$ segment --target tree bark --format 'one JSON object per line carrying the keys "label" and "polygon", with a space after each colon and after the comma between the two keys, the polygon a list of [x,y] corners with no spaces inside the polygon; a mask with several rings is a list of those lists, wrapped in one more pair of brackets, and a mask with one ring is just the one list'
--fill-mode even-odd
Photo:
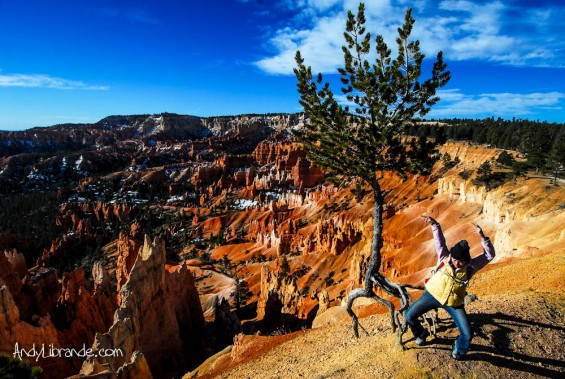
{"label": "tree bark", "polygon": [[374,275],[379,274],[381,262],[382,237],[383,219],[383,209],[384,201],[380,185],[376,179],[371,185],[374,198],[373,217],[374,223],[373,230],[373,234],[371,246],[371,258],[370,263],[365,274],[365,287],[367,291],[372,291],[372,283],[371,279]]}
{"label": "tree bark", "polygon": [[[376,178],[371,184],[374,200],[373,216],[374,220],[373,234],[371,246],[371,258],[365,274],[365,283],[364,288],[353,289],[348,295],[348,299],[346,307],[347,312],[352,318],[352,326],[355,336],[359,338],[358,328],[361,327],[368,336],[368,333],[359,322],[358,318],[352,308],[354,301],[358,298],[363,297],[370,298],[388,307],[393,331],[397,330],[397,342],[402,347],[402,336],[406,329],[406,323],[403,316],[403,322],[400,321],[399,316],[404,314],[409,304],[409,300],[413,300],[412,296],[407,292],[407,288],[418,289],[424,289],[422,287],[398,284],[391,281],[380,273],[382,241],[384,197],[379,183]],[[393,303],[375,294],[373,288],[375,285],[391,296],[399,298],[401,302],[400,310],[396,310]]]}

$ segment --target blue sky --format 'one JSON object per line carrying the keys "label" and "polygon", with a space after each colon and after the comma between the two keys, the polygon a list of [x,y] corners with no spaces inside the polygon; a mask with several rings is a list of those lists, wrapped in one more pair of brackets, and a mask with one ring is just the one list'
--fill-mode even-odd
{"label": "blue sky", "polygon": [[[300,111],[293,68],[295,51],[299,48],[315,72],[334,73],[342,61],[341,47],[347,9],[356,10],[358,1],[306,0],[111,1],[107,0],[0,0],[0,130],[16,130],[69,122],[94,122],[108,115],[170,112],[203,116]],[[381,34],[392,47],[397,27],[401,24],[406,7],[413,6],[416,23],[413,36],[421,41],[423,52],[430,58],[442,49],[453,79],[440,93],[442,99],[429,116],[438,118],[455,117],[483,118],[488,116],[565,122],[565,7],[560,0],[515,1],[421,0],[369,0],[365,2],[369,32]]]}

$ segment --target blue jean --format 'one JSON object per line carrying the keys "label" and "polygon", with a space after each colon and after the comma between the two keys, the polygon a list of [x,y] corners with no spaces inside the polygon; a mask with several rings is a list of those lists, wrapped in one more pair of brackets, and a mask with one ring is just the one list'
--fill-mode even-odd
{"label": "blue jean", "polygon": [[431,310],[439,308],[445,309],[453,319],[460,333],[455,343],[454,350],[461,355],[465,355],[469,349],[471,340],[473,336],[473,332],[468,318],[463,305],[456,307],[445,306],[438,302],[428,291],[424,291],[423,295],[409,307],[405,314],[406,321],[415,337],[424,336],[426,332],[418,319],[423,314]]}

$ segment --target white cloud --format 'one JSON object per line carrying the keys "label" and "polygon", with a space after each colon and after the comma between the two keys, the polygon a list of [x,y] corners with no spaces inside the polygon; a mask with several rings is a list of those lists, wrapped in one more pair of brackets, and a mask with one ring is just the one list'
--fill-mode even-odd
{"label": "white cloud", "polygon": [[279,52],[277,55],[255,62],[259,67],[265,71],[274,74],[289,74],[294,66],[294,57],[297,50],[301,51],[303,57],[309,65],[313,67],[315,72],[326,72],[334,70],[341,63],[342,59],[340,54],[335,53],[341,51],[342,28],[339,26],[345,24],[345,18],[336,17],[334,18],[323,18],[318,21],[315,27],[309,31],[299,30],[288,28],[278,31],[271,41]]}
{"label": "white cloud", "polygon": [[43,88],[62,89],[69,90],[73,89],[94,90],[107,90],[110,88],[106,86],[99,86],[89,85],[83,82],[54,77],[48,75],[38,74],[0,74],[0,87],[14,87],[37,88]]}
{"label": "white cloud", "polygon": [[437,92],[441,100],[429,114],[428,117],[471,117],[488,115],[507,116],[512,117],[532,114],[539,110],[546,109],[562,109],[562,101],[565,100],[565,93],[561,92],[532,93],[526,94],[504,93],[489,93],[474,95],[467,95],[462,93],[457,89],[450,90],[441,90]]}
{"label": "white cloud", "polygon": [[[422,40],[423,50],[429,55],[441,49],[449,59],[459,60],[478,59],[484,60],[505,61],[504,57],[518,45],[516,38],[501,33],[501,21],[505,8],[503,4],[497,1],[490,3],[479,4],[475,2],[463,0],[443,1],[438,8],[448,12],[449,16],[444,15],[439,17],[430,18],[424,17],[421,21],[421,26],[416,28],[415,35],[419,36],[422,28],[427,29],[435,27],[433,35],[428,34]],[[436,36],[447,36],[441,40],[445,42],[440,46],[434,43]]]}
{"label": "white cloud", "polygon": [[[554,37],[561,27],[561,20],[565,15],[564,8],[526,9],[501,1],[477,2],[466,0],[445,0],[438,4],[433,1],[418,0],[414,5],[414,16],[416,20],[413,36],[420,40],[422,51],[428,56],[433,56],[442,49],[447,60],[482,60],[514,65],[549,66],[563,66],[565,43]],[[300,14],[308,16],[308,27],[304,27],[304,18],[296,18],[285,27],[269,35],[269,40],[276,52],[272,55],[258,61],[256,65],[266,72],[274,74],[292,74],[295,50],[300,50],[307,64],[311,66],[314,72],[334,72],[342,61],[343,32],[347,10],[356,11],[358,4],[357,0],[287,0],[286,5]],[[365,2],[366,7],[367,29],[373,36],[377,33],[381,34],[390,47],[395,48],[396,28],[402,23],[405,10],[412,3],[402,0],[374,0]],[[533,19],[530,11],[539,15],[539,19]],[[545,24],[539,27],[539,20]]]}
{"label": "white cloud", "polygon": [[342,3],[342,1],[340,0],[308,0],[307,3],[311,6],[319,10],[326,10]]}
{"label": "white cloud", "polygon": [[282,0],[281,2],[286,8],[291,9],[299,9],[302,11],[306,10],[319,11],[324,11],[329,9],[335,6],[339,6],[345,1],[341,0]]}
{"label": "white cloud", "polygon": [[[449,90],[438,90],[438,96],[442,99],[432,110],[426,118],[474,117],[483,117],[495,115],[501,117],[509,117],[530,115],[542,110],[559,110],[563,109],[565,98],[565,93],[561,92],[530,93],[526,94],[504,93],[487,93],[475,95],[470,95],[463,93],[458,89],[451,89]],[[348,100],[344,95],[336,95],[336,100],[343,106],[349,106],[351,110],[357,106]]]}
{"label": "white cloud", "polygon": [[[290,74],[295,65],[294,58],[296,51],[300,50],[306,64],[312,66],[313,72],[334,72],[337,67],[343,64],[341,47],[344,43],[343,32],[347,16],[347,10],[351,10],[355,13],[359,3],[355,0],[310,0],[306,1],[291,1],[288,5],[300,9],[301,15],[308,14],[310,21],[311,27],[307,29],[299,29],[292,25],[277,31],[270,39],[271,45],[278,51],[276,55],[259,60],[256,65],[266,72],[273,74]],[[386,37],[395,38],[396,25],[385,20],[391,19],[396,11],[391,5],[389,0],[366,1],[366,17],[374,20],[368,22],[373,24],[376,17],[379,23],[387,22],[387,30],[380,32]],[[337,11],[329,13],[325,10],[336,7]],[[299,19],[303,22],[303,16]]]}

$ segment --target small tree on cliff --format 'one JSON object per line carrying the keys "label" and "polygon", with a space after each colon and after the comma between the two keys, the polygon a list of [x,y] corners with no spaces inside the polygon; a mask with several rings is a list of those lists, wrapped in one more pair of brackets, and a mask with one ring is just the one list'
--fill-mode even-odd
{"label": "small tree on cliff", "polygon": [[[306,67],[299,51],[295,55],[297,66],[294,70],[301,104],[310,121],[294,134],[301,141],[311,160],[325,169],[326,173],[333,177],[360,178],[370,185],[374,198],[374,225],[370,259],[365,276],[365,287],[349,292],[347,309],[353,320],[353,329],[357,337],[359,322],[352,308],[354,300],[360,297],[373,298],[389,307],[393,326],[399,326],[399,339],[405,328],[399,323],[398,314],[404,312],[408,305],[406,286],[394,283],[380,273],[382,240],[384,195],[381,185],[384,171],[392,171],[404,176],[408,173],[416,173],[428,170],[435,147],[424,139],[410,140],[402,134],[415,117],[424,116],[439,99],[436,95],[436,89],[445,85],[450,80],[450,74],[443,62],[442,52],[438,53],[429,79],[419,82],[424,55],[420,51],[419,41],[409,41],[414,21],[410,8],[406,11],[404,24],[398,30],[398,52],[396,58],[391,58],[391,51],[379,34],[376,38],[376,59],[372,64],[367,60],[371,47],[371,36],[365,29],[364,3],[360,3],[356,17],[349,11],[344,35],[346,43],[342,48],[344,56],[344,67],[338,69],[343,85],[342,91],[350,103],[355,104],[352,112],[338,103],[331,90],[329,83],[324,83],[320,73],[314,81],[310,67]],[[401,299],[402,308],[395,314],[393,304],[377,296],[372,289],[375,284],[387,293]]]}
{"label": "small tree on cliff", "polygon": [[242,278],[236,273],[234,279],[235,288],[231,295],[233,296],[235,309],[239,316],[242,308],[246,305],[247,301],[251,298],[253,294],[250,290],[248,284],[246,280]]}
{"label": "small tree on cliff", "polygon": [[290,266],[288,261],[286,255],[283,255],[279,273],[279,278],[285,279],[289,274],[290,272]]}
{"label": "small tree on cliff", "polygon": [[32,367],[29,361],[13,358],[4,353],[0,353],[0,378],[14,378],[23,379],[28,378],[33,379],[37,379],[42,377],[42,369],[39,367]]}

